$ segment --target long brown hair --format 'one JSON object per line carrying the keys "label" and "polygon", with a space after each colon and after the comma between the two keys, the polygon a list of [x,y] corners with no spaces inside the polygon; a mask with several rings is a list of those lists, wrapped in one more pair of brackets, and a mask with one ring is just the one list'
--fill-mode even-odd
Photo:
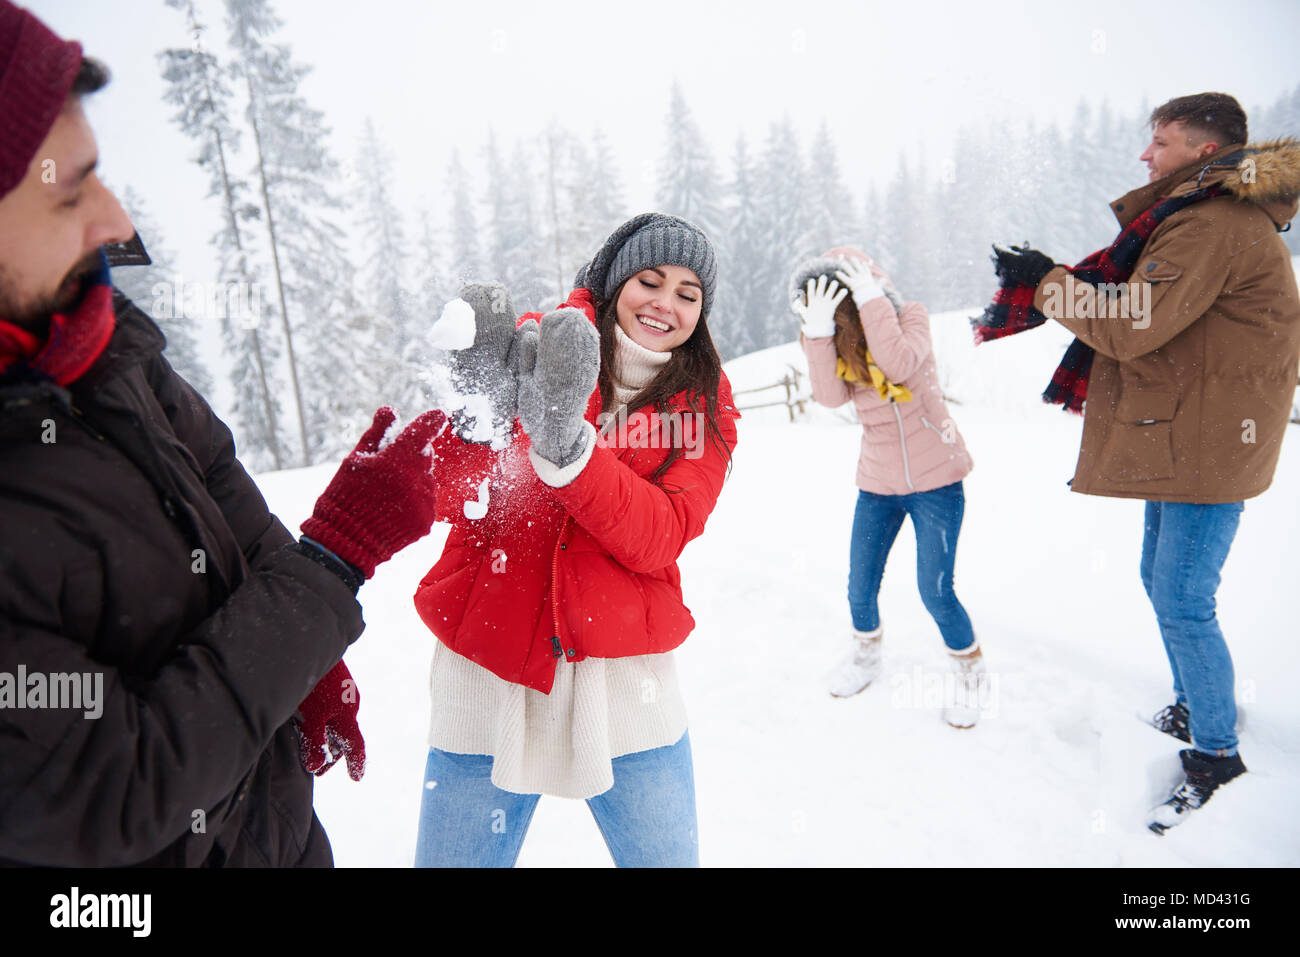
{"label": "long brown hair", "polygon": [[834,317],[835,326],[834,341],[837,354],[860,380],[865,383],[870,383],[871,379],[866,363],[867,341],[861,322],[857,305],[851,295],[846,297],[837,305]]}
{"label": "long brown hair", "polygon": [[[628,414],[650,405],[658,414],[670,412],[669,401],[679,393],[685,392],[687,407],[691,413],[699,413],[701,401],[704,407],[707,440],[722,452],[730,470],[731,458],[730,451],[721,433],[718,411],[718,397],[721,375],[721,361],[708,329],[705,316],[701,315],[690,338],[672,350],[672,357],[646,386],[632,398],[627,407]],[[615,403],[614,373],[616,353],[617,302],[629,278],[619,285],[607,301],[597,301],[597,326],[600,344],[600,364],[598,383],[603,411],[611,410]],[[666,471],[685,451],[680,442],[685,430],[673,430],[673,446],[665,460],[650,476],[651,481],[658,482]]]}

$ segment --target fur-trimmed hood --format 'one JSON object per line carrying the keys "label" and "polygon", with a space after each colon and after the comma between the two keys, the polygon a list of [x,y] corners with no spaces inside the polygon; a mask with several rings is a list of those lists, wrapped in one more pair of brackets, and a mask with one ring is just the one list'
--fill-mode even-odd
{"label": "fur-trimmed hood", "polygon": [[1294,200],[1300,196],[1300,142],[1291,137],[1262,142],[1246,148],[1236,167],[1238,175],[1226,177],[1222,186],[1239,198],[1260,204]]}
{"label": "fur-trimmed hood", "polygon": [[815,279],[823,275],[834,281],[835,274],[843,265],[843,259],[858,259],[866,262],[885,290],[886,295],[897,309],[902,308],[903,300],[895,289],[889,276],[870,256],[860,249],[850,246],[837,246],[819,256],[803,260],[797,264],[788,281],[787,297],[791,302],[802,294],[809,279]]}
{"label": "fur-trimmed hood", "polygon": [[1293,138],[1282,138],[1253,144],[1215,157],[1192,182],[1204,185],[1215,183],[1239,200],[1256,204],[1268,214],[1280,229],[1300,211],[1300,142]]}

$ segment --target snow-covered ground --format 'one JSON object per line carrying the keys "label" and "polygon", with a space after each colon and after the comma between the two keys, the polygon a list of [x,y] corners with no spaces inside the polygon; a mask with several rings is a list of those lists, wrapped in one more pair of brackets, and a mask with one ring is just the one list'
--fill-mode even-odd
{"label": "snow-covered ground", "polygon": [[[916,592],[914,538],[905,526],[891,556],[881,595],[886,674],[855,699],[831,699],[825,676],[849,641],[845,585],[859,427],[839,414],[814,407],[794,425],[782,408],[751,411],[743,420],[732,475],[703,537],[688,547],[681,562],[686,599],[699,625],[677,654],[694,751],[702,865],[1294,866],[1299,864],[1300,698],[1292,689],[1300,672],[1296,543],[1300,538],[1300,427],[1290,426],[1273,488],[1248,504],[1219,590],[1219,616],[1234,657],[1247,775],[1217,794],[1203,812],[1161,839],[1145,829],[1144,814],[1178,778],[1178,742],[1138,722],[1170,701],[1168,665],[1138,573],[1143,503],[1069,493],[1082,422],[1037,400],[1070,337],[1048,328],[974,349],[964,312],[932,319],[945,390],[960,401],[950,408],[974,456],[955,582],[983,644],[992,675],[987,713],[972,731],[956,731],[941,722],[932,689],[947,667],[941,639]],[[427,671],[436,641],[418,620],[411,601],[417,581],[438,556],[446,528],[442,527],[381,569],[361,592],[368,628],[346,657],[359,687],[369,766],[363,782],[353,783],[340,766],[319,781],[317,807],[340,865],[408,866],[412,860],[426,749]],[[523,847],[520,866],[611,865],[585,802],[544,797]],[[325,466],[260,477],[273,509],[295,529],[335,470]],[[741,358],[726,367],[737,391],[777,381],[788,363],[803,370],[802,352],[791,344]],[[741,405],[781,396],[778,391],[741,397]]]}

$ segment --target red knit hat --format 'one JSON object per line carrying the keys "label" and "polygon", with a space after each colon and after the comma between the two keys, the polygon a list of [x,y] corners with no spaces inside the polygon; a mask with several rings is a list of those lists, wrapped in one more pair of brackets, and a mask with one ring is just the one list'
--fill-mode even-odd
{"label": "red knit hat", "polygon": [[79,42],[62,40],[32,14],[6,0],[0,0],[0,132],[0,199],[23,180],[38,148],[48,134],[65,102],[81,64],[82,48]]}

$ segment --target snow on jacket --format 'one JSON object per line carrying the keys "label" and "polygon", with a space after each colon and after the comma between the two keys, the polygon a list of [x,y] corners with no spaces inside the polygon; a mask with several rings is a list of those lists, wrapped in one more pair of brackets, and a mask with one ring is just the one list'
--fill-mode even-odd
{"label": "snow on jacket", "polygon": [[[614,658],[667,652],[682,644],[695,625],[682,597],[677,560],[687,543],[700,535],[720,493],[729,458],[699,432],[696,442],[668,468],[657,484],[647,479],[669,454],[668,436],[658,415],[644,409],[628,417],[628,427],[598,441],[580,472],[560,488],[542,483],[530,459],[528,439],[517,423],[509,447],[499,452],[462,442],[445,429],[434,442],[438,519],[453,523],[442,555],[417,588],[414,603],[423,621],[445,645],[504,679],[549,693],[557,659],[577,662],[588,656]],[[735,411],[725,374],[719,386],[718,409],[722,437],[729,450],[736,445]],[[589,291],[578,288],[566,302],[595,321],[595,308]],[[595,427],[602,402],[597,388],[588,402],[585,419]],[[683,392],[671,400],[671,410],[688,414]]]}
{"label": "snow on jacket", "polygon": [[1290,254],[1277,232],[1296,215],[1300,194],[1300,143],[1282,141],[1262,144],[1243,155],[1239,143],[1128,193],[1110,205],[1123,227],[1160,199],[1217,184],[1229,194],[1200,201],[1166,218],[1151,234],[1130,279],[1150,295],[1145,316],[1117,316],[1081,284],[1068,284],[1068,272],[1059,267],[1047,273],[1038,288],[1033,305],[1065,326],[1096,351],[1089,378],[1082,442],[1071,490],[1086,494],[1208,504],[1240,501],[1262,493],[1271,483],[1286,430],[1300,365],[1300,297]]}
{"label": "snow on jacket", "polygon": [[282,546],[292,541],[237,460],[230,431],[162,358],[163,336],[148,317],[118,295],[116,331],[101,359],[66,391],[49,382],[9,382],[0,390],[0,675],[102,675],[98,717],[86,717],[85,707],[0,708],[0,865],[107,866],[330,865],[332,853],[312,807],[313,778],[300,767],[298,735],[291,721],[295,708],[363,629],[360,606],[338,576]]}
{"label": "snow on jacket", "polygon": [[801,339],[808,363],[813,400],[832,409],[852,400],[863,429],[857,472],[857,488],[877,494],[899,495],[932,490],[961,480],[972,470],[972,459],[942,397],[930,333],[929,311],[919,302],[906,302],[898,312],[886,297],[877,297],[861,305],[859,313],[870,355],[889,381],[907,387],[913,398],[906,403],[882,399],[875,388],[847,381],[835,375],[837,354],[833,337]]}

